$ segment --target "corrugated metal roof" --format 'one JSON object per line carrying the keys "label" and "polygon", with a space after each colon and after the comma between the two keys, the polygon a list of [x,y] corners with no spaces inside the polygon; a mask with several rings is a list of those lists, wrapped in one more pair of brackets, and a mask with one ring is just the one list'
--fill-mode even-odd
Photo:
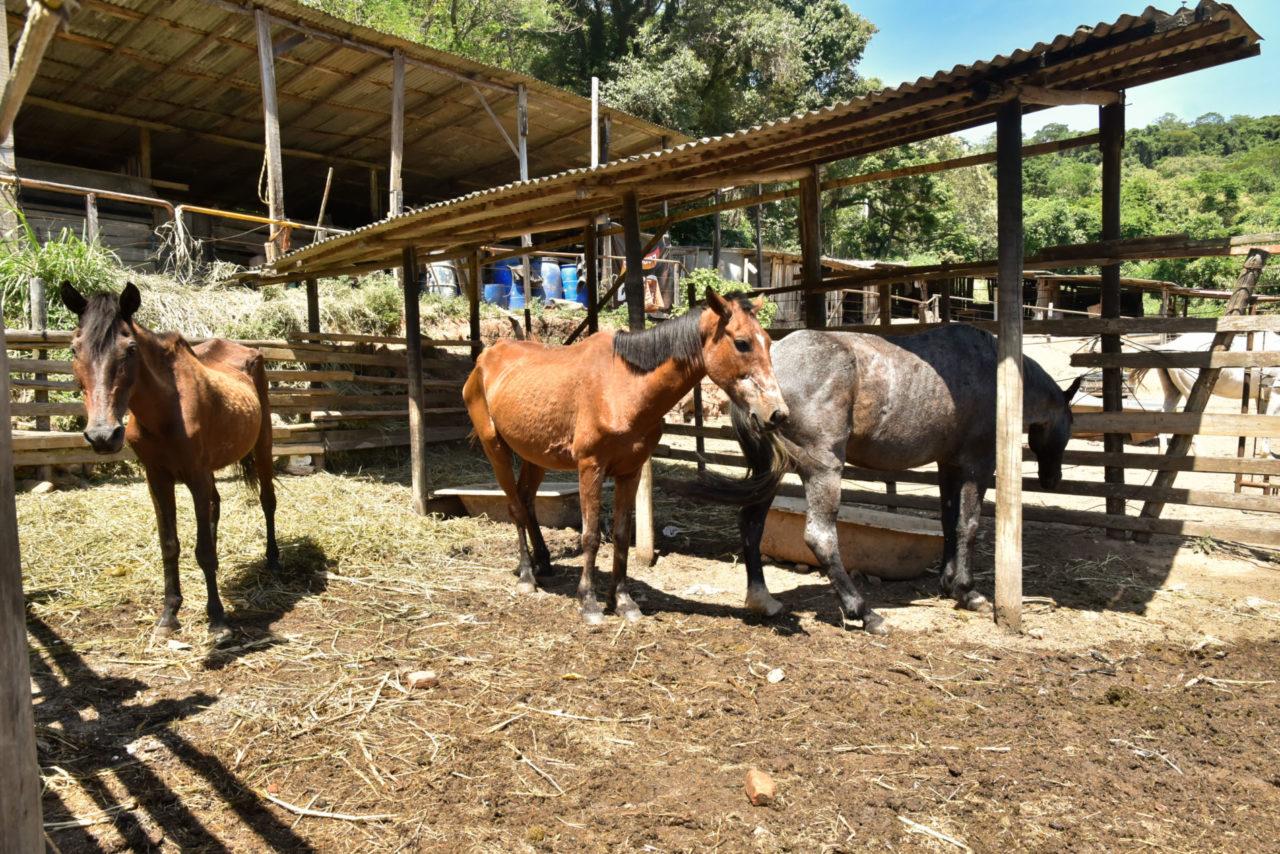
{"label": "corrugated metal roof", "polygon": [[[649,203],[690,197],[678,184],[696,178],[749,177],[739,183],[758,183],[759,172],[790,169],[841,159],[991,122],[996,110],[1015,85],[1112,91],[1257,54],[1260,37],[1231,6],[1205,0],[1169,14],[1148,6],[1140,15],[1124,15],[1114,22],[1078,27],[1073,33],[967,66],[961,66],[856,99],[740,130],[618,160],[593,168],[572,169],[552,176],[490,188],[417,209],[291,253],[275,263],[274,271],[311,276],[361,264],[392,261],[406,244],[429,252],[499,237],[517,214],[544,215],[527,230],[534,232],[564,229],[566,220],[615,210],[624,191],[634,191]],[[670,188],[646,194],[646,183],[660,182]],[[487,233],[478,223],[493,225]]]}

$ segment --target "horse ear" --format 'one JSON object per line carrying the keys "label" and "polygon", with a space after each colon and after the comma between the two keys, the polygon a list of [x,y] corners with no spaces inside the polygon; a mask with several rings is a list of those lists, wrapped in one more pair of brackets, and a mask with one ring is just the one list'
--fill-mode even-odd
{"label": "horse ear", "polygon": [[120,297],[120,314],[123,320],[129,321],[140,305],[141,301],[141,297],[139,289],[130,281],[126,286]]}
{"label": "horse ear", "polygon": [[727,321],[730,317],[732,313],[732,309],[729,303],[718,293],[708,286],[705,291],[705,299],[707,306],[717,313],[722,319]]}
{"label": "horse ear", "polygon": [[87,301],[80,293],[70,282],[64,281],[61,286],[60,290],[62,301],[66,308],[78,317],[83,314],[87,306]]}
{"label": "horse ear", "polygon": [[750,308],[753,315],[758,315],[760,311],[764,308],[766,301],[764,296],[759,296],[754,299],[749,301]]}
{"label": "horse ear", "polygon": [[1064,397],[1069,404],[1075,397],[1087,375],[1079,375],[1064,391]]}

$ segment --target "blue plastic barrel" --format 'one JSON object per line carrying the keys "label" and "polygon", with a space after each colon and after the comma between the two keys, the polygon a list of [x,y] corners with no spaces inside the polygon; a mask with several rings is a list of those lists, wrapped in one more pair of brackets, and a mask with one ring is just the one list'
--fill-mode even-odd
{"label": "blue plastic barrel", "polygon": [[562,264],[560,267],[560,276],[564,298],[581,304],[583,301],[578,291],[579,285],[579,279],[578,270],[576,264]]}
{"label": "blue plastic barrel", "polygon": [[[514,283],[509,292],[508,308],[512,310],[520,310],[525,308],[525,303],[523,285],[519,283]],[[531,288],[531,297],[535,300],[539,300],[544,298],[543,289],[535,286]]]}
{"label": "blue plastic barrel", "polygon": [[510,289],[510,285],[498,284],[484,284],[483,289],[483,298],[485,302],[502,306],[506,306],[507,302],[507,296]]}
{"label": "blue plastic barrel", "polygon": [[557,260],[553,258],[541,258],[540,263],[540,272],[542,279],[542,290],[547,299],[562,299],[563,295],[560,266]]}

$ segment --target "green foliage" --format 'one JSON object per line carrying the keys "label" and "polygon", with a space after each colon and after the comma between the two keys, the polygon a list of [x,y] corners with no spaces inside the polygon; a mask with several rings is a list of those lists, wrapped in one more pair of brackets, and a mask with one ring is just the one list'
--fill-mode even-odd
{"label": "green foliage", "polygon": [[62,306],[57,290],[63,282],[70,282],[87,295],[116,287],[122,272],[119,259],[114,252],[97,242],[87,242],[65,227],[57,237],[41,243],[22,212],[17,212],[19,226],[8,239],[0,242],[0,287],[3,293],[3,310],[6,325],[25,327],[29,318],[29,283],[31,278],[40,278],[45,282],[48,299],[49,324],[51,328],[65,327],[71,320],[71,314]]}
{"label": "green foliage", "polygon": [[[693,271],[685,278],[682,284],[686,287],[691,285],[701,300],[708,288],[723,296],[743,296],[750,295],[750,289],[742,283],[725,279],[714,270],[709,268],[701,268]],[[777,312],[777,304],[763,296],[763,304],[757,314],[760,324],[767,328],[772,324]],[[689,307],[685,302],[672,311],[675,316],[687,313]]]}

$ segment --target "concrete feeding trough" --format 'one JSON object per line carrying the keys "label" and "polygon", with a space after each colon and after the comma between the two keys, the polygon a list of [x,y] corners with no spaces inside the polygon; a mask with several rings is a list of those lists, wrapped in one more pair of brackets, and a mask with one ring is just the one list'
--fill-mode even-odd
{"label": "concrete feeding trough", "polygon": [[[563,528],[580,526],[581,514],[578,498],[579,488],[577,483],[544,482],[539,488],[535,500],[535,511],[539,524],[544,527]],[[485,483],[437,490],[433,495],[439,499],[450,499],[460,501],[468,516],[486,516],[493,521],[512,522],[507,506],[506,494],[495,483]]]}
{"label": "concrete feeding trough", "polygon": [[[942,558],[943,536],[941,526],[936,520],[853,507],[842,506],[838,512],[837,527],[841,559],[846,569],[889,580],[904,580],[918,577]],[[768,514],[761,544],[763,554],[779,562],[817,565],[818,561],[804,541],[806,501],[800,498],[777,496]]]}

